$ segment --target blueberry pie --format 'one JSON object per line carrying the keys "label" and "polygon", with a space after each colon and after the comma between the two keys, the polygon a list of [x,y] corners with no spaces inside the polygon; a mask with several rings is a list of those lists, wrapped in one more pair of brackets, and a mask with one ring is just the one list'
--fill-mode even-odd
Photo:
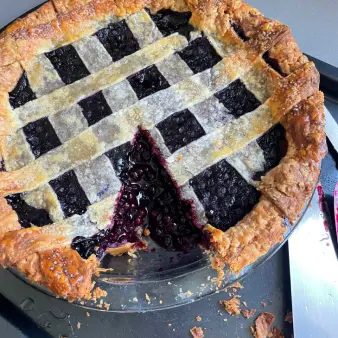
{"label": "blueberry pie", "polygon": [[146,249],[146,236],[168,250],[187,251],[198,244],[209,252],[214,267],[221,271],[225,267],[237,272],[259,258],[283,238],[286,223],[295,223],[309,199],[318,178],[322,158],[326,152],[324,125],[323,95],[319,90],[319,75],[313,64],[301,53],[287,26],[265,17],[258,11],[239,0],[53,0],[3,30],[0,37],[0,146],[2,159],[0,177],[0,263],[5,267],[16,267],[29,279],[45,286],[57,295],[71,300],[88,297],[93,286],[92,277],[104,256]]}

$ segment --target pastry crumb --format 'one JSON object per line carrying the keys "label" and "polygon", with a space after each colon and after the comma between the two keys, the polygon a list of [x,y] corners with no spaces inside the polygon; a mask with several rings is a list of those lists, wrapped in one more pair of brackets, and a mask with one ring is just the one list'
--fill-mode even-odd
{"label": "pastry crumb", "polygon": [[81,323],[79,322],[77,322],[77,329],[80,329],[81,327]]}
{"label": "pastry crumb", "polygon": [[248,319],[250,318],[256,313],[256,309],[245,309],[241,310],[242,315],[246,318]]}
{"label": "pastry crumb", "polygon": [[197,316],[196,319],[197,322],[201,322],[202,319],[201,316]]}
{"label": "pastry crumb", "polygon": [[107,291],[103,290],[99,287],[98,287],[94,289],[92,295],[92,300],[94,300],[94,301],[99,298],[106,297],[107,295]]}
{"label": "pastry crumb", "polygon": [[80,301],[80,304],[83,305],[85,304],[84,301]]}
{"label": "pastry crumb", "polygon": [[102,268],[98,267],[100,268],[96,268],[95,272],[95,276],[98,277],[99,277],[102,272],[107,272],[114,271],[114,269],[112,268]]}
{"label": "pastry crumb", "polygon": [[148,294],[146,292],[145,294],[145,298],[148,303],[149,305],[151,300]]}
{"label": "pastry crumb", "polygon": [[161,300],[159,300],[159,304],[162,304],[164,302]]}
{"label": "pastry crumb", "polygon": [[172,323],[168,323],[168,326],[171,327],[172,325]]}
{"label": "pastry crumb", "polygon": [[285,338],[283,333],[282,332],[278,327],[274,327],[268,335],[269,338]]}
{"label": "pastry crumb", "polygon": [[263,301],[261,302],[260,302],[263,307],[265,307],[269,304],[268,303]]}
{"label": "pastry crumb", "polygon": [[267,313],[261,313],[257,318],[255,321],[255,328],[250,327],[250,329],[252,333],[255,338],[266,338],[270,332],[271,328],[272,325],[275,320],[275,316],[273,314],[269,313],[265,312]]}
{"label": "pastry crumb", "polygon": [[224,318],[223,321],[226,322],[229,320],[226,318]]}
{"label": "pastry crumb", "polygon": [[244,301],[242,301],[243,306],[247,307],[247,303]]}
{"label": "pastry crumb", "polygon": [[136,297],[135,296],[132,300],[134,301],[132,302],[138,302],[138,298]]}
{"label": "pastry crumb", "polygon": [[103,305],[104,308],[108,311],[110,308],[110,304],[105,302]]}
{"label": "pastry crumb", "polygon": [[196,327],[196,326],[190,329],[190,331],[191,335],[195,338],[203,338],[204,336],[203,329],[200,327]]}
{"label": "pastry crumb", "polygon": [[150,233],[150,231],[147,227],[145,230],[144,228],[143,234],[144,236],[149,237]]}
{"label": "pastry crumb", "polygon": [[86,312],[86,316],[89,317],[90,317],[90,313],[88,312]]}
{"label": "pastry crumb", "polygon": [[231,315],[239,315],[240,313],[240,308],[239,310],[240,302],[238,298],[239,296],[235,295],[237,296],[233,296],[231,299],[227,300],[221,300],[219,303],[223,306],[224,306],[225,311],[229,313]]}
{"label": "pastry crumb", "polygon": [[294,323],[293,322],[293,315],[291,311],[288,311],[285,316],[284,320],[290,324]]}
{"label": "pastry crumb", "polygon": [[102,304],[97,304],[96,306],[97,308],[101,308],[102,309],[103,308]]}

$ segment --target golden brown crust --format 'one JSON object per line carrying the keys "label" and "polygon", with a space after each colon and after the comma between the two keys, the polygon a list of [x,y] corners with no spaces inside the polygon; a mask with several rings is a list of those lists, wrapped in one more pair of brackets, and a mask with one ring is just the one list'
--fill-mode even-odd
{"label": "golden brown crust", "polygon": [[14,211],[10,205],[8,205],[7,200],[4,198],[0,198],[0,216],[1,214],[0,223],[0,237],[7,232],[21,229],[21,226],[18,220],[17,214]]}
{"label": "golden brown crust", "polygon": [[26,275],[30,280],[46,287],[58,296],[66,298],[70,301],[83,298],[90,298],[90,292],[95,284],[92,281],[92,276],[98,265],[98,261],[94,255],[86,260],[82,259],[77,252],[69,248],[54,248],[56,249],[32,253],[25,258],[20,260],[14,266]]}
{"label": "golden brown crust", "polygon": [[270,332],[271,328],[272,325],[275,320],[275,316],[273,314],[269,313],[261,313],[255,321],[255,329],[252,335],[256,338],[266,338]]}
{"label": "golden brown crust", "polygon": [[8,232],[3,235],[0,242],[0,263],[4,266],[13,266],[24,257],[27,257],[33,253],[45,251],[45,250],[63,247],[69,245],[69,239],[63,236],[54,236],[48,233],[43,228],[34,227],[25,229]]}
{"label": "golden brown crust", "polygon": [[326,142],[324,116],[324,98],[322,93],[318,92],[316,94],[296,105],[284,119],[282,124],[286,130],[286,135],[288,143],[288,152],[280,164],[265,175],[262,179],[259,188],[263,194],[272,201],[293,224],[300,215],[311,195],[314,187],[317,183],[320,171],[320,164],[327,151]]}
{"label": "golden brown crust", "polygon": [[317,93],[295,106],[285,117],[282,122],[282,124],[287,131],[288,151],[287,158],[300,158],[319,163],[327,152],[325,129],[324,98],[323,93],[317,91]]}
{"label": "golden brown crust", "polygon": [[8,135],[12,135],[16,128],[16,124],[14,114],[13,116],[12,110],[9,103],[9,94],[5,91],[1,91],[0,89],[0,159],[4,153],[5,139],[1,136]]}
{"label": "golden brown crust", "polygon": [[227,264],[233,271],[237,273],[246,266],[257,260],[261,256],[265,254],[268,250],[283,239],[283,235],[286,230],[282,219],[272,203],[263,197],[252,211],[239,222],[236,226],[232,227],[225,232],[208,225],[204,229],[211,234],[210,240],[215,249],[216,255],[215,259],[221,264]]}
{"label": "golden brown crust", "polygon": [[[30,228],[21,230],[11,231],[3,234],[0,244],[0,264],[5,267],[16,267],[22,272],[31,280],[45,286],[58,296],[67,297],[71,300],[86,297],[89,293],[93,286],[91,280],[94,272],[98,265],[97,259],[93,256],[86,260],[82,259],[77,252],[68,247],[69,243],[68,239],[62,236],[55,236],[44,232],[44,228]],[[12,221],[13,230],[20,227],[15,219],[10,207],[6,206],[3,201],[5,199],[0,199],[0,211],[6,211],[8,220]]]}
{"label": "golden brown crust", "polygon": [[0,67],[0,92],[2,91],[9,92],[13,90],[21,76],[23,72],[23,70],[21,66],[18,62],[15,62],[11,64],[6,66]]}
{"label": "golden brown crust", "polygon": [[260,183],[259,188],[263,195],[270,199],[292,223],[299,217],[306,203],[310,198],[314,188],[318,180],[320,169],[318,165],[311,162],[301,162],[301,160],[289,159],[284,159],[280,164],[265,175]]}
{"label": "golden brown crust", "polygon": [[38,25],[47,23],[51,21],[56,18],[56,12],[52,3],[48,1],[34,11],[30,13],[23,18],[18,19],[13,22],[2,34],[8,34],[13,32],[16,30],[23,28],[28,28],[38,26]]}

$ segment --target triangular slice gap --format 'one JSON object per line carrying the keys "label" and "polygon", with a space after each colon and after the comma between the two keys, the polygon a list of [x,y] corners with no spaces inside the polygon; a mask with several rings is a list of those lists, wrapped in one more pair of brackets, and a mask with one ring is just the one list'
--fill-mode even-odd
{"label": "triangular slice gap", "polygon": [[159,245],[169,250],[187,251],[202,242],[202,232],[195,219],[192,202],[186,200],[182,197],[178,188],[166,169],[164,161],[157,147],[147,131],[139,130],[135,136],[130,150],[123,161],[120,161],[121,166],[120,179],[122,183],[121,191],[117,200],[111,226],[107,229],[99,232],[91,238],[77,237],[73,240],[72,248],[77,250],[83,258],[88,258],[92,253],[101,258],[107,249],[117,248],[132,242],[134,247],[145,248],[144,243],[141,238],[144,231],[148,232],[151,238]]}

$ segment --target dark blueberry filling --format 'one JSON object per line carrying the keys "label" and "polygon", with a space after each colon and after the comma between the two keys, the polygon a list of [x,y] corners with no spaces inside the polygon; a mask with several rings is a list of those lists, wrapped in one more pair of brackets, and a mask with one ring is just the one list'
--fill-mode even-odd
{"label": "dark blueberry filling", "polygon": [[196,140],[205,135],[205,133],[203,129],[194,116],[190,111],[186,109],[180,112],[174,114],[158,124],[157,126],[161,133],[168,148],[172,152],[174,152],[182,147],[183,147],[195,140]]}
{"label": "dark blueberry filling", "polygon": [[155,65],[151,65],[153,66],[148,67],[127,78],[129,82],[139,99],[146,97],[166,88],[171,87],[165,78],[159,71]]}
{"label": "dark blueberry filling", "polygon": [[195,246],[201,239],[201,232],[195,225],[193,219],[192,204],[182,199],[173,181],[161,163],[160,158],[144,132],[139,132],[136,137],[131,150],[127,156],[127,163],[119,175],[123,185],[120,193],[120,197],[115,208],[115,213],[111,228],[103,231],[90,238],[76,237],[71,246],[78,251],[82,257],[87,258],[90,254],[94,253],[100,257],[108,247],[120,245],[127,242],[138,243],[140,234],[145,227],[149,228],[152,239],[162,246],[170,250],[177,250],[186,251]]}
{"label": "dark blueberry filling", "polygon": [[205,36],[191,41],[188,47],[178,53],[183,60],[184,60],[194,73],[198,73],[203,71],[212,67],[222,59],[217,53],[208,40]]}
{"label": "dark blueberry filling", "polygon": [[211,224],[225,231],[229,228],[234,225],[247,214],[250,212],[253,207],[258,201],[260,194],[253,186],[249,185],[233,167],[224,160],[222,160],[193,178],[190,182],[195,192],[205,209],[207,218]]}
{"label": "dark blueberry filling", "polygon": [[242,82],[238,79],[230,84],[229,86],[217,93],[215,95],[224,106],[228,109],[229,113],[233,115],[237,118],[249,112],[254,110],[261,105],[260,101],[250,92]]}
{"label": "dark blueberry filling", "polygon": [[9,101],[13,109],[17,108],[25,104],[30,101],[31,101],[37,98],[36,97],[29,84],[29,83],[26,72],[25,71],[19,80],[16,86],[9,94]]}
{"label": "dark blueberry filling", "polygon": [[264,53],[262,57],[267,64],[273,69],[277,72],[284,77],[287,76],[281,69],[277,60],[273,58],[270,57],[269,52],[270,51],[268,51]]}
{"label": "dark blueberry filling", "polygon": [[232,21],[231,26],[235,32],[239,37],[241,39],[244,41],[248,41],[249,39],[245,34],[245,33],[242,27],[239,25],[233,22]]}
{"label": "dark blueberry filling", "polygon": [[13,210],[17,213],[20,223],[23,227],[28,228],[32,225],[38,226],[42,226],[53,223],[50,218],[48,212],[43,209],[38,209],[31,206],[26,203],[20,194],[13,194],[15,195],[10,195],[6,197],[7,202],[12,206]]}
{"label": "dark blueberry filling", "polygon": [[49,182],[56,194],[61,205],[61,207],[66,217],[69,217],[75,214],[79,214],[80,215],[86,212],[87,208],[90,204],[90,203],[78,180],[74,171],[70,171]]}
{"label": "dark blueberry filling", "polygon": [[124,20],[115,23],[109,24],[107,28],[103,28],[96,33],[96,35],[99,40],[103,45],[111,56],[113,61],[117,61],[128,55],[132,54],[140,49],[137,41],[130,30],[128,26]]}
{"label": "dark blueberry filling", "polygon": [[67,45],[45,54],[51,62],[58,73],[60,77],[65,84],[70,84],[87,76],[90,74],[80,57],[72,45]]}
{"label": "dark blueberry filling", "polygon": [[78,103],[82,109],[83,113],[83,114],[87,120],[89,125],[90,126],[96,123],[102,119],[112,114],[112,111],[107,102],[104,96],[101,91],[99,91],[93,95],[84,99],[79,102]]}
{"label": "dark blueberry filling", "polygon": [[274,126],[270,131],[260,137],[257,141],[260,147],[263,151],[265,160],[266,161],[264,171],[262,172],[258,172],[254,175],[253,179],[258,180],[273,168],[277,166],[282,158],[286,155],[287,149],[287,143],[285,135],[285,129],[279,124]]}
{"label": "dark blueberry filling", "polygon": [[54,129],[48,119],[49,118],[42,118],[38,120],[30,123],[24,126],[23,130],[26,136],[28,142],[35,157],[37,158],[51,150],[61,145],[61,143]]}
{"label": "dark blueberry filling", "polygon": [[113,166],[116,173],[120,176],[122,172],[128,170],[128,153],[130,153],[132,149],[132,146],[130,142],[128,142],[123,144],[118,147],[114,148],[106,153],[105,155],[109,158]]}
{"label": "dark blueberry filling", "polygon": [[167,36],[176,32],[184,36],[189,40],[190,38],[190,33],[194,30],[193,26],[189,24],[189,21],[191,16],[191,12],[176,12],[169,10],[162,10],[154,14],[150,14],[151,18],[164,36]]}

